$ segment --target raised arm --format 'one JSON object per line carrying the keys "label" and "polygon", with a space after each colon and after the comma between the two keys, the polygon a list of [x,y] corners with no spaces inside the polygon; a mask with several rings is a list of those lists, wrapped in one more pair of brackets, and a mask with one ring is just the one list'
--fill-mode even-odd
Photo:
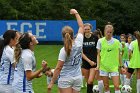
{"label": "raised arm", "polygon": [[70,14],[76,15],[74,16],[76,17],[79,28],[78,33],[79,33],[83,34],[84,32],[84,25],[82,20],[78,12],[76,11],[78,10],[72,9],[70,10]]}

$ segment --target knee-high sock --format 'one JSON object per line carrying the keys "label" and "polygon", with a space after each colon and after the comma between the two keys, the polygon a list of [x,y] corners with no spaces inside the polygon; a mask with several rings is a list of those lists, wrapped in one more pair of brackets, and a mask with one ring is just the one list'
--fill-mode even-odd
{"label": "knee-high sock", "polygon": [[87,84],[87,93],[93,93],[92,88],[93,90],[93,84]]}
{"label": "knee-high sock", "polygon": [[103,80],[99,80],[98,83],[99,93],[103,93],[104,83],[103,85]]}
{"label": "knee-high sock", "polygon": [[137,82],[137,93],[140,93],[140,79],[138,79]]}

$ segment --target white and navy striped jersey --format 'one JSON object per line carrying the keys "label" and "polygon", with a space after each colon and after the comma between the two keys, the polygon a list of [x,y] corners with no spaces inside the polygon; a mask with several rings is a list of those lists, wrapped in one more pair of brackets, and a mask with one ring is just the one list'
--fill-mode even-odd
{"label": "white and navy striped jersey", "polygon": [[14,55],[14,51],[13,48],[12,48],[8,45],[6,46],[5,46],[3,51],[0,64],[1,64],[0,71],[0,84],[12,84],[14,73],[14,68],[12,67],[13,61],[14,63],[13,59]]}
{"label": "white and navy striped jersey", "polygon": [[28,81],[26,78],[26,74],[25,74],[27,70],[35,71],[36,65],[36,61],[34,55],[34,54],[31,50],[27,49],[26,49],[22,51],[21,57],[17,65],[16,64],[16,68],[14,74],[14,80],[12,85],[15,91],[16,90],[17,90],[21,92],[29,93],[33,93],[32,85],[32,81]]}
{"label": "white and navy striped jersey", "polygon": [[81,75],[81,69],[82,57],[82,53],[83,39],[83,35],[80,33],[78,33],[78,34],[72,46],[72,47],[71,51],[70,56],[67,56],[66,52],[64,48],[64,46],[60,51],[58,60],[63,61],[64,61],[64,65],[63,66],[60,74],[60,78],[62,77],[77,76]]}

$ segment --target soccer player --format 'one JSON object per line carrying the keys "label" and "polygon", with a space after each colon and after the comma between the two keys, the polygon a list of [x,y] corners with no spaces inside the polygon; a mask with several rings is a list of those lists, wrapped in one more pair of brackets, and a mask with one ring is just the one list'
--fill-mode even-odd
{"label": "soccer player", "polygon": [[[128,53],[128,49],[126,45],[126,35],[125,34],[121,34],[120,37],[121,47],[122,45],[121,49],[122,61],[122,63],[125,67],[126,69],[128,66],[128,60],[129,60],[128,56],[129,58]],[[120,72],[120,77],[121,85],[123,86],[126,79],[126,75]]]}
{"label": "soccer player", "polygon": [[[51,82],[54,72],[55,69],[51,69],[50,67],[48,67],[44,70],[44,72],[43,72],[47,76],[47,85],[49,85],[50,82]],[[58,79],[54,82],[54,84],[58,85]],[[60,93],[59,89],[58,89],[58,93]],[[59,78],[59,77],[58,77]]]}
{"label": "soccer player", "polygon": [[[129,62],[130,61],[129,58],[129,48],[130,44],[133,40],[133,36],[130,34],[128,34],[127,37],[127,43],[124,45],[127,47],[128,51],[128,61],[126,61],[124,65],[127,69],[127,71],[132,71],[130,70],[134,71],[134,69],[132,68],[128,68]],[[130,72],[126,72],[126,76],[125,80],[124,85],[129,85],[130,86],[132,82],[133,76],[133,72],[129,73]]]}
{"label": "soccer player", "polygon": [[[95,75],[98,74],[98,71],[95,70],[97,69],[95,69],[97,65],[96,62],[97,64],[96,60],[97,62],[97,51],[96,46],[99,36],[98,38],[99,34],[98,35],[97,31],[93,32],[91,31],[92,29],[92,25],[88,23],[85,23],[84,26],[84,31],[85,29],[84,34],[83,49],[82,60],[83,58],[82,63],[82,73],[86,79],[87,85],[87,93],[93,93],[92,88],[93,90],[93,82],[95,78]],[[103,82],[102,80],[99,80],[99,87],[102,87],[102,88],[98,90],[101,90],[103,89]]]}
{"label": "soccer player", "polygon": [[120,93],[119,84],[119,74],[118,70],[120,65],[122,71],[126,71],[122,68],[122,65],[120,51],[120,42],[116,39],[112,37],[114,30],[113,26],[110,23],[106,25],[104,31],[105,35],[106,36],[98,40],[97,45],[97,70],[98,68],[100,72],[100,76],[101,76],[103,80],[105,93],[110,93],[109,84],[109,79],[108,75],[110,74],[112,76],[112,80],[114,85],[115,91],[115,93]]}
{"label": "soccer player", "polygon": [[135,40],[130,43],[129,50],[130,64],[129,62],[128,71],[127,72],[131,74],[133,73],[136,68],[137,83],[136,87],[137,85],[137,93],[140,93],[140,32],[139,31],[135,31],[134,33],[136,38],[136,40]]}
{"label": "soccer player", "polygon": [[64,47],[61,49],[59,54],[57,66],[56,66],[53,77],[48,87],[48,92],[50,92],[53,85],[58,76],[59,76],[58,85],[60,92],[61,93],[80,93],[82,81],[81,65],[82,61],[82,53],[83,39],[84,27],[83,22],[79,14],[75,9],[71,9],[70,12],[70,14],[76,15],[74,16],[76,17],[79,27],[78,33],[75,39],[74,40],[73,29],[71,27],[67,26],[65,26],[62,30],[62,34],[64,41]]}
{"label": "soccer player", "polygon": [[15,58],[15,66],[16,66],[14,74],[14,80],[12,84],[12,85],[14,92],[15,93],[34,93],[32,86],[32,81],[34,78],[38,78],[42,76],[42,71],[46,68],[47,64],[44,60],[42,63],[42,68],[36,71],[35,70],[36,66],[36,62],[34,54],[34,48],[37,43],[38,45],[38,42],[35,37],[36,36],[34,36],[30,33],[24,33],[19,39],[19,40],[15,48],[14,54]]}
{"label": "soccer player", "polygon": [[19,36],[17,31],[11,30],[9,30],[5,32],[3,36],[3,40],[1,40],[0,49],[0,61],[1,59],[0,66],[0,93],[13,93],[12,90],[12,85],[11,85],[13,81],[14,71],[14,65],[13,67],[14,60],[13,62],[14,58],[13,59],[14,55],[14,51],[13,47],[15,46],[17,42],[19,37],[17,36]]}
{"label": "soccer player", "polygon": [[[50,83],[53,76],[54,70],[56,69],[52,69],[49,67],[47,68],[46,68],[45,72],[43,72],[47,77],[47,84],[49,84]],[[57,83],[56,81],[55,83]]]}

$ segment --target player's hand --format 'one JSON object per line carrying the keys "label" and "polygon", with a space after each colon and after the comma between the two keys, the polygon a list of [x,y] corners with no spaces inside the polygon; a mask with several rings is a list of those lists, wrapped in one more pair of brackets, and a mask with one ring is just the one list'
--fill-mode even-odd
{"label": "player's hand", "polygon": [[95,70],[99,70],[99,66],[97,64],[97,68],[96,66]]}
{"label": "player's hand", "polygon": [[48,86],[48,93],[51,93],[51,90],[53,86],[53,83],[50,83]]}
{"label": "player's hand", "polygon": [[77,10],[73,9],[71,9],[70,12],[70,14],[77,14],[78,13]]}
{"label": "player's hand", "polygon": [[39,78],[44,74],[41,73],[35,78]]}
{"label": "player's hand", "polygon": [[93,61],[91,61],[88,63],[92,66],[96,65],[97,64]]}

